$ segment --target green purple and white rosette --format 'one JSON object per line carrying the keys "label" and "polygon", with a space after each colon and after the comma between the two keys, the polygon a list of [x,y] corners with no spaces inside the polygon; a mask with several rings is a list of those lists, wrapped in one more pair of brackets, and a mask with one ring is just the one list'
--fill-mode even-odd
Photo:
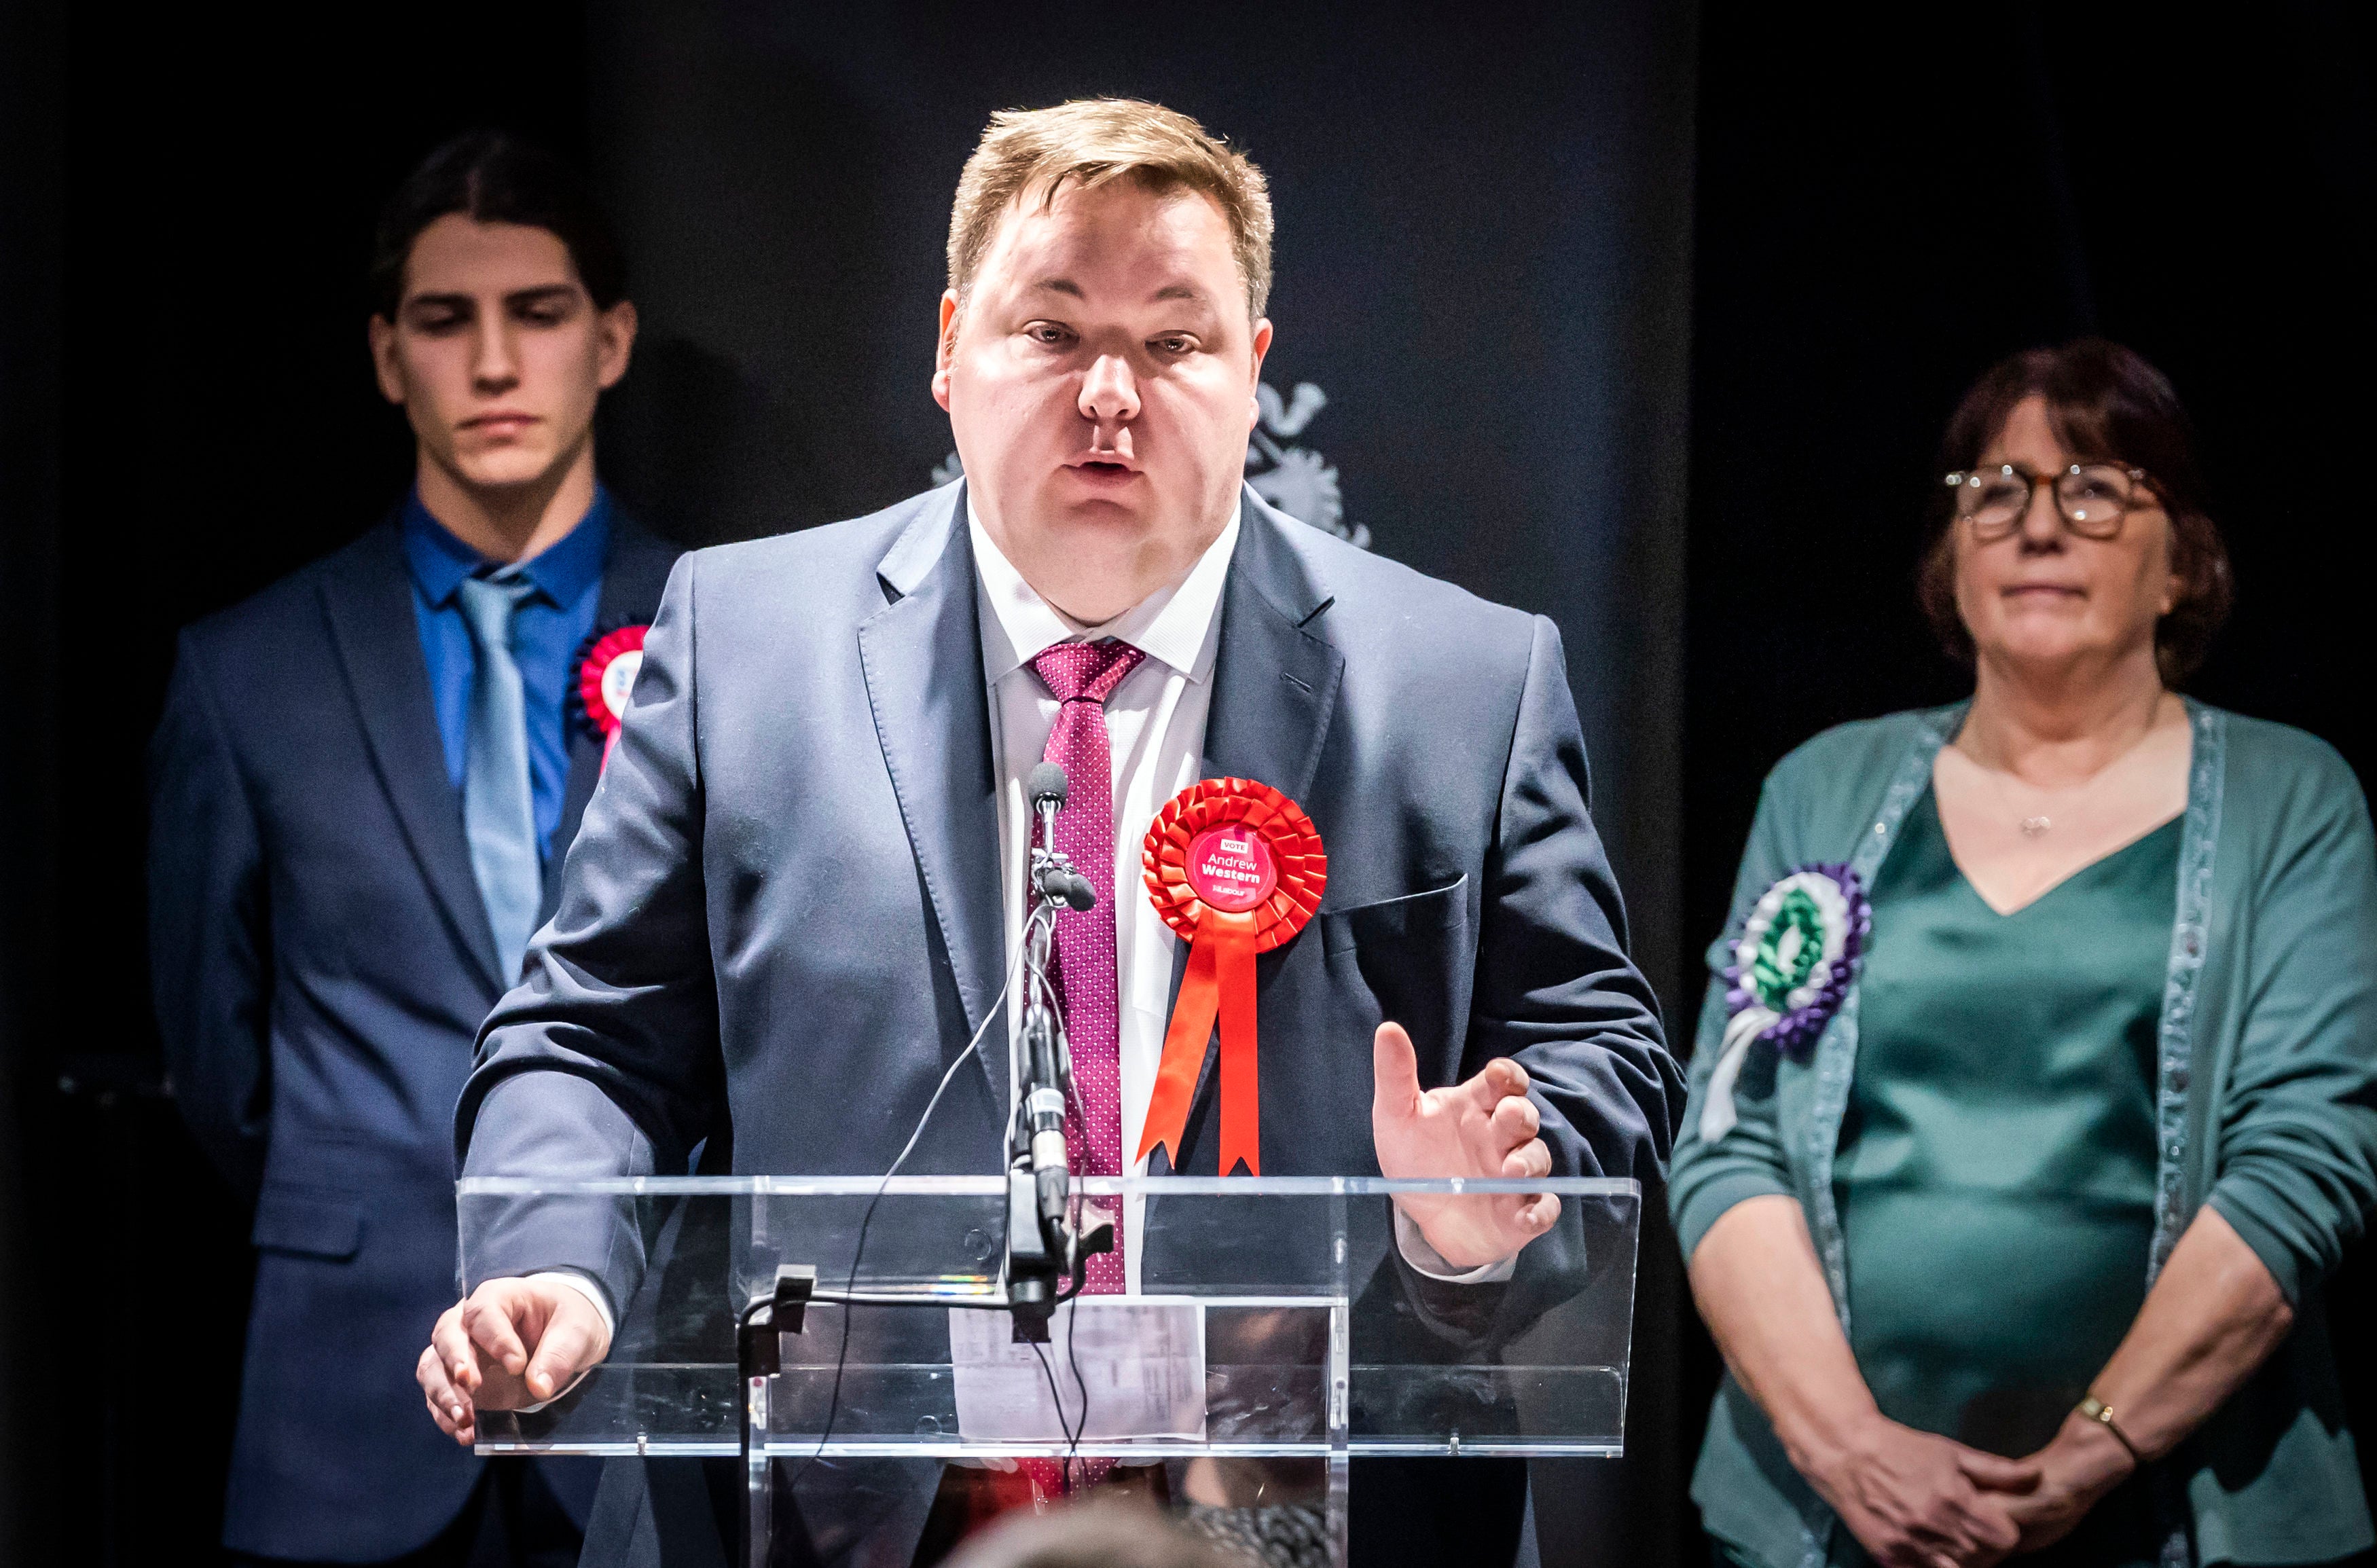
{"label": "green purple and white rosette", "polygon": [[1700,1121],[1702,1141],[1719,1142],[1738,1124],[1733,1091],[1752,1045],[1762,1040],[1780,1051],[1800,1056],[1810,1049],[1839,1009],[1857,970],[1870,933],[1870,904],[1857,875],[1845,864],[1816,864],[1793,871],[1771,886],[1754,904],[1733,948],[1734,963],[1725,970],[1728,1018]]}

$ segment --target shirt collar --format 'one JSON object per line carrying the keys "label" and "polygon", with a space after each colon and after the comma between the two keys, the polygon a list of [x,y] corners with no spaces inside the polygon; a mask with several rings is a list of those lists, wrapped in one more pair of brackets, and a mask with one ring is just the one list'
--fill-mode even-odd
{"label": "shirt collar", "polygon": [[[555,605],[567,606],[598,583],[607,558],[613,506],[607,489],[597,484],[593,504],[568,533],[513,570],[532,582]],[[450,532],[428,511],[415,490],[408,494],[400,520],[400,535],[409,569],[421,594],[431,606],[441,606],[450,600],[464,578],[487,573],[495,564]]]}
{"label": "shirt collar", "polygon": [[1243,502],[1235,508],[1227,524],[1179,584],[1156,590],[1129,609],[1098,626],[1086,626],[1063,614],[1033,590],[989,537],[969,497],[966,509],[980,594],[988,612],[979,617],[986,677],[994,684],[1052,646],[1067,641],[1118,639],[1198,683],[1209,677],[1217,655],[1221,598],[1242,521]]}

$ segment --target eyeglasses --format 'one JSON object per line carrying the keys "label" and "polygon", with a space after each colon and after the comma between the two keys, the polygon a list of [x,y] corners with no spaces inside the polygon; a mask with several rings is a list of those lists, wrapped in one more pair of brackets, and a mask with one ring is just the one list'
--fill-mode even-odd
{"label": "eyeglasses", "polygon": [[2058,512],[2073,533],[2090,539],[2108,540],[2117,535],[2128,511],[2160,504],[2143,470],[2109,463],[2073,464],[2049,477],[2011,464],[1948,473],[1943,482],[1953,490],[1955,517],[1971,524],[1977,542],[1989,543],[2011,535],[2027,513],[2038,485],[2049,484]]}

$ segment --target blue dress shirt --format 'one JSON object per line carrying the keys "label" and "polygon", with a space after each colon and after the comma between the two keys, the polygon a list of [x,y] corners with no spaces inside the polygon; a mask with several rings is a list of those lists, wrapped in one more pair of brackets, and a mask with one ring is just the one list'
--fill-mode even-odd
{"label": "blue dress shirt", "polygon": [[[578,658],[595,628],[603,573],[608,554],[612,502],[599,485],[593,503],[575,529],[519,569],[536,587],[517,611],[513,641],[524,689],[535,825],[541,856],[549,862],[565,800],[569,762],[569,697],[578,681]],[[409,496],[400,521],[403,548],[414,590],[414,608],[449,780],[459,797],[465,779],[469,700],[476,665],[475,649],[459,603],[458,587],[467,576],[491,574],[501,569],[455,536],[428,512],[415,494]]]}

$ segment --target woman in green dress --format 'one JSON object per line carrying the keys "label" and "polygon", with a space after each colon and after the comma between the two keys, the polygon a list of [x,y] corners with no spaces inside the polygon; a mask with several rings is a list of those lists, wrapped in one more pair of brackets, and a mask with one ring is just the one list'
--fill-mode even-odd
{"label": "woman in green dress", "polygon": [[2312,737],[2177,697],[2228,604],[2228,567],[2169,385],[2132,353],[2096,341],[2011,358],[1968,393],[1947,435],[1948,497],[1922,579],[1926,611],[1977,676],[1969,702],[1840,727],[1786,758],[1766,782],[1709,992],[1669,1195],[1697,1300],[1727,1362],[1693,1488],[1721,1561],[1767,1567],[1988,1564],[2018,1551],[2069,1564],[2318,1563],[2366,1550],[2373,1536],[2339,1398],[2318,1287],[2377,1197],[2377,857],[2362,793],[2340,757]]}

